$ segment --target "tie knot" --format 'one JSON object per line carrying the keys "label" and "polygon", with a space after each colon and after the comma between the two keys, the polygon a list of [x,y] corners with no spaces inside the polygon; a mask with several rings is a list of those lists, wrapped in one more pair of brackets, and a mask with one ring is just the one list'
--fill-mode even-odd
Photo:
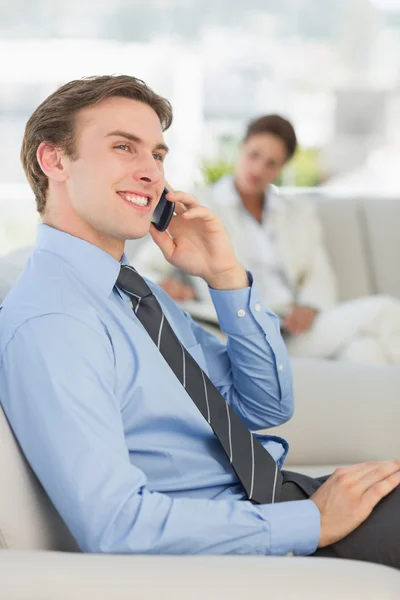
{"label": "tie knot", "polygon": [[116,282],[116,286],[126,293],[130,296],[134,296],[136,298],[143,298],[152,295],[152,291],[143,278],[134,268],[128,265],[125,265],[121,267],[119,275]]}

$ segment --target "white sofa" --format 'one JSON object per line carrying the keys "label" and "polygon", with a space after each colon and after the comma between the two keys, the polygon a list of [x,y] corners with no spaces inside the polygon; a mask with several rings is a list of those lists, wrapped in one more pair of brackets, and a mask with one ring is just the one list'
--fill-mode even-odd
{"label": "white sofa", "polygon": [[[212,557],[100,556],[79,554],[73,540],[24,459],[0,407],[0,600],[29,599],[45,600],[130,599],[244,599],[251,593],[279,598],[316,600],[335,599],[398,599],[400,595],[400,571],[366,563],[317,558],[267,557]],[[287,438],[291,446],[287,467],[318,475],[331,471],[338,465],[375,459],[400,458],[400,367],[365,367],[337,362],[298,359],[293,361],[296,404],[295,415],[290,422],[271,431]],[[395,260],[400,254],[400,199],[377,199],[317,198],[323,219],[328,247],[339,278],[341,297],[345,299],[371,293],[390,293],[400,298],[400,277]],[[6,287],[12,283],[25,257],[23,252],[13,258],[0,263],[0,285],[2,273],[7,273]]]}
{"label": "white sofa", "polygon": [[400,299],[400,273],[397,262],[400,252],[400,197],[338,197],[316,192],[311,196],[317,204],[322,221],[327,247],[338,279],[340,298],[344,300],[372,294],[388,294]]}
{"label": "white sofa", "polygon": [[76,545],[27,464],[0,409],[0,549],[0,600],[126,600],[137,599],[156,600],[165,599],[192,600],[216,599],[242,600],[253,594],[272,598],[319,600],[335,599],[392,600],[398,599],[400,590],[400,571],[381,566],[354,561],[319,558],[287,557],[184,557],[83,555],[77,551]]}
{"label": "white sofa", "polygon": [[[293,359],[296,406],[295,414],[291,421],[272,431],[290,440],[291,449],[287,467],[315,474],[332,471],[336,466],[370,459],[381,460],[400,457],[400,437],[397,432],[400,424],[400,367],[394,366],[368,367],[336,361]],[[327,247],[338,280],[340,299],[344,300],[372,294],[388,294],[400,299],[400,271],[398,267],[400,252],[400,198],[364,198],[336,197],[316,192],[311,196],[316,203],[322,220]]]}

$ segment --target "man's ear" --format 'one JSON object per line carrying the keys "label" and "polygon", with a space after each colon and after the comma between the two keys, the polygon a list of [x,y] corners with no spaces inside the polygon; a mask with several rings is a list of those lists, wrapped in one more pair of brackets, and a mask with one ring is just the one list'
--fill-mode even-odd
{"label": "man's ear", "polygon": [[57,148],[46,142],[42,142],[37,149],[36,157],[40,167],[45,175],[50,179],[60,183],[65,181],[68,176],[64,159],[65,155]]}

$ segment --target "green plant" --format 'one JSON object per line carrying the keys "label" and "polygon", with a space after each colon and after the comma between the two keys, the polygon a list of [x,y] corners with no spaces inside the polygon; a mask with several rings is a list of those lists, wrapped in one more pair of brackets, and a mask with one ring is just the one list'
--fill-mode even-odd
{"label": "green plant", "polygon": [[207,158],[202,161],[201,168],[204,183],[211,185],[218,181],[223,176],[232,174],[238,152],[240,141],[238,138],[230,134],[222,134],[217,139],[217,156],[214,158]]}
{"label": "green plant", "polygon": [[320,185],[322,178],[322,172],[319,160],[319,153],[317,148],[311,148],[305,149],[303,148],[296,154],[293,161],[296,174],[296,186],[301,187],[311,187]]}
{"label": "green plant", "polygon": [[201,171],[203,179],[206,184],[211,185],[218,181],[218,180],[224,176],[232,173],[234,168],[234,163],[223,159],[216,159],[215,161],[209,160],[204,160],[201,166]]}
{"label": "green plant", "polygon": [[314,148],[299,148],[294,157],[281,174],[275,184],[279,186],[284,185],[292,185],[298,187],[314,187],[320,185],[322,180],[323,174],[319,162],[319,156],[318,149]]}

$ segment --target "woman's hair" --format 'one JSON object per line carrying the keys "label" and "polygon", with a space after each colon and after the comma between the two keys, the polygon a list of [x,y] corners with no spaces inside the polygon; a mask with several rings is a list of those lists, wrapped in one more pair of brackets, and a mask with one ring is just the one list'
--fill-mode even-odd
{"label": "woman's hair", "polygon": [[293,126],[289,121],[278,115],[265,115],[249,123],[245,136],[244,141],[255,135],[266,134],[270,134],[279,138],[285,145],[287,152],[287,160],[290,160],[293,156],[297,147],[297,138]]}

